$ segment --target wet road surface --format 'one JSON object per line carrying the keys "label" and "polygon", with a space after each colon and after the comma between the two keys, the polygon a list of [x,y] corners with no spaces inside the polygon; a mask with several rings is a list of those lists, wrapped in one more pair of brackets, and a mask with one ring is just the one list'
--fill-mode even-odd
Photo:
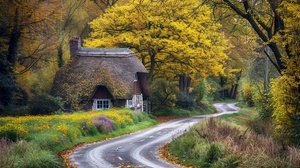
{"label": "wet road surface", "polygon": [[173,120],[142,131],[137,132],[101,142],[86,145],[77,149],[74,153],[70,155],[72,162],[80,168],[88,168],[92,167],[99,168],[124,167],[130,166],[134,167],[149,168],[151,167],[156,168],[176,168],[177,166],[164,161],[157,153],[159,147],[177,137],[185,132],[198,122],[205,118],[215,117],[223,114],[234,113],[238,112],[239,108],[235,106],[235,103],[218,103],[213,104],[219,113],[208,115],[204,115],[187,118]]}

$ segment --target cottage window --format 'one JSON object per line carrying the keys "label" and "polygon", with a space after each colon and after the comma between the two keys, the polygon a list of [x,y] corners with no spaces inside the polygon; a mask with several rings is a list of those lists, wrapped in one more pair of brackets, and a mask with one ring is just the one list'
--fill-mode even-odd
{"label": "cottage window", "polygon": [[133,101],[131,100],[127,100],[127,107],[130,107],[128,108],[133,107]]}
{"label": "cottage window", "polygon": [[98,110],[109,109],[110,107],[110,100],[108,99],[97,99],[96,102],[96,109]]}

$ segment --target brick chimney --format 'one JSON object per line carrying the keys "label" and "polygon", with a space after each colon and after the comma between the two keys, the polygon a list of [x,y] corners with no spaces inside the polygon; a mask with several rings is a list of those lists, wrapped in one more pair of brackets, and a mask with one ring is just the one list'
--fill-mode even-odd
{"label": "brick chimney", "polygon": [[81,47],[81,41],[80,37],[75,37],[71,38],[69,43],[70,47],[70,57],[74,56],[79,48]]}

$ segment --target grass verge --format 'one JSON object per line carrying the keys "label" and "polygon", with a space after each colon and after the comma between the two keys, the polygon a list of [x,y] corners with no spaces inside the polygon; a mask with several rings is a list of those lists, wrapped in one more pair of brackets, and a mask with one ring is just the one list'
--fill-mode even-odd
{"label": "grass verge", "polygon": [[[208,119],[197,124],[185,134],[177,138],[168,145],[164,147],[164,150],[170,150],[169,154],[165,154],[162,156],[174,162],[176,162],[184,167],[263,167],[299,167],[300,163],[300,149],[294,146],[285,146],[277,142],[270,136],[264,133],[260,133],[256,130],[257,124],[253,123],[256,113],[252,108],[245,108],[240,113],[221,116],[222,117]],[[171,154],[171,157],[167,156]]]}

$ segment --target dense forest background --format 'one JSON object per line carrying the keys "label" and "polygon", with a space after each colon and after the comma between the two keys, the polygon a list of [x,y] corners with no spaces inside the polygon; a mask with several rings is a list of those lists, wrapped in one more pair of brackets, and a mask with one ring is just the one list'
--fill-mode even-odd
{"label": "dense forest background", "polygon": [[27,115],[34,108],[33,103],[43,99],[47,102],[52,102],[50,111],[56,110],[61,107],[61,99],[49,96],[56,71],[70,60],[69,41],[71,37],[78,36],[82,38],[84,47],[124,47],[132,49],[137,55],[149,72],[148,80],[151,87],[151,95],[150,100],[153,104],[153,113],[162,112],[167,113],[176,107],[184,109],[193,110],[203,107],[209,101],[227,98],[239,98],[250,106],[255,106],[260,112],[261,119],[272,122],[275,129],[275,133],[279,138],[288,139],[289,143],[299,143],[300,135],[300,74],[299,37],[300,27],[299,16],[300,2],[296,0],[245,0],[241,1],[227,0],[191,0],[187,1],[171,0],[58,0],[2,0],[0,4],[1,11],[0,17],[0,115]]}

